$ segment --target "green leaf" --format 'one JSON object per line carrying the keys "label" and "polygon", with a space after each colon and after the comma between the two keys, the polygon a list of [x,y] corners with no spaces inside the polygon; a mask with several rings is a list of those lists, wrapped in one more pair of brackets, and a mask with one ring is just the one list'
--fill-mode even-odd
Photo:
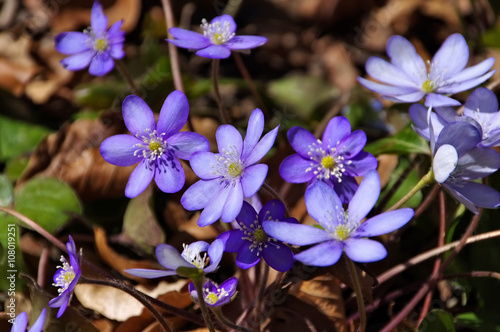
{"label": "green leaf", "polygon": [[23,261],[21,250],[19,246],[19,227],[9,219],[4,218],[8,215],[1,213],[0,216],[0,259],[1,257],[0,266],[0,291],[6,292],[8,296],[14,295],[14,293],[22,290],[23,284],[22,280],[19,277],[19,273],[25,271],[25,265]]}
{"label": "green leaf", "polygon": [[14,192],[13,187],[10,181],[5,175],[1,174],[0,177],[0,206],[3,207],[7,207],[11,204],[13,200]]}
{"label": "green leaf", "polygon": [[431,311],[427,314],[425,318],[422,322],[418,330],[420,332],[455,332],[454,324],[452,315],[444,310],[437,309]]}
{"label": "green leaf", "polygon": [[165,243],[165,235],[158,222],[151,208],[150,200],[152,193],[151,185],[145,191],[138,196],[130,200],[124,215],[123,230],[124,235],[131,239],[140,247],[149,253],[153,253],[156,246],[161,243]]}
{"label": "green leaf", "polygon": [[15,197],[15,209],[22,214],[35,221],[42,227],[48,231],[53,233],[67,221],[70,213],[81,213],[81,207],[78,199],[72,188],[64,182],[53,178],[36,178],[27,182],[21,189]]}
{"label": "green leaf", "polygon": [[500,29],[496,27],[487,31],[482,34],[482,40],[484,44],[484,46],[489,47],[494,47],[499,48],[500,46]]}
{"label": "green leaf", "polygon": [[38,144],[50,131],[44,127],[13,119],[0,115],[0,162],[7,160],[33,150]]}
{"label": "green leaf", "polygon": [[430,150],[428,142],[417,134],[412,128],[410,123],[394,136],[381,139],[366,145],[364,150],[376,156],[383,154],[404,154],[417,153],[430,155]]}
{"label": "green leaf", "polygon": [[95,110],[106,109],[112,107],[123,93],[127,86],[124,82],[115,82],[105,81],[107,82],[94,83],[96,82],[78,85],[75,89],[75,101],[82,107],[87,107]]}
{"label": "green leaf", "polygon": [[[394,192],[389,200],[386,205],[386,207],[394,206],[398,201],[402,198],[417,184],[420,178],[416,169],[413,169],[407,176],[400,185],[398,189]],[[396,169],[391,173],[389,182],[383,191],[381,197],[384,197],[387,192],[392,188],[395,183],[399,178],[404,171],[409,165],[409,160],[405,158],[399,158],[399,163]],[[419,191],[408,200],[402,207],[408,207],[415,208],[419,206],[422,200],[423,196],[422,192]]]}
{"label": "green leaf", "polygon": [[4,172],[5,172],[5,175],[9,180],[14,181],[18,180],[23,172],[27,166],[29,161],[29,158],[25,156],[19,156],[17,157],[9,160],[6,164]]}

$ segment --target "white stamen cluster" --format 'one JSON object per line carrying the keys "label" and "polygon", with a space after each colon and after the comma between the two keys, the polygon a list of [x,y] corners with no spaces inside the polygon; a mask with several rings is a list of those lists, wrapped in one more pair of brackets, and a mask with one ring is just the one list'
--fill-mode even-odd
{"label": "white stamen cluster", "polygon": [[[427,79],[423,84],[422,87],[422,91],[426,92],[427,93],[432,92],[439,88],[440,86],[444,85],[445,80],[444,78],[447,71],[447,68],[441,68],[439,67],[439,63],[435,62],[436,63],[431,63],[428,59],[427,62],[430,68],[430,72],[426,73]],[[434,79],[429,78],[431,77],[430,73],[434,73],[433,74]]]}
{"label": "white stamen cluster", "polygon": [[324,224],[333,225],[327,229],[326,229],[331,235],[334,239],[339,241],[343,241],[349,238],[352,233],[358,228],[359,224],[350,219],[347,211],[340,207],[336,206],[337,211],[336,216],[336,221],[332,219],[334,219],[334,213],[331,211],[325,211],[325,218],[331,222],[327,223],[322,223]]}
{"label": "white stamen cluster", "polygon": [[212,43],[217,45],[221,45],[228,41],[236,35],[230,31],[230,24],[227,20],[223,22],[219,21],[209,24],[206,19],[203,19],[201,26],[202,27],[204,36],[210,39]]}
{"label": "white stamen cluster", "polygon": [[184,251],[180,254],[184,259],[194,265],[199,269],[204,269],[207,258],[207,254],[205,252],[202,257],[200,250],[200,247],[196,245],[189,245],[183,244]]}
{"label": "white stamen cluster", "polygon": [[98,37],[93,31],[91,27],[89,27],[83,31],[88,37],[86,41],[87,44],[89,48],[93,48],[95,51],[100,52],[108,50],[109,42],[105,33],[103,37]]}
{"label": "white stamen cluster", "polygon": [[221,299],[228,296],[229,294],[226,290],[215,285],[216,287],[216,292],[212,292],[210,288],[208,287],[204,289],[204,298],[205,302],[211,305],[215,304],[216,303]]}
{"label": "white stamen cluster", "polygon": [[220,176],[222,181],[227,181],[231,182],[240,177],[244,170],[244,166],[240,158],[240,154],[235,146],[230,146],[228,151],[227,149],[222,149],[222,153],[217,154],[216,157],[217,163],[211,165],[212,169],[212,174]]}
{"label": "white stamen cluster", "polygon": [[142,135],[138,133],[135,136],[144,142],[133,145],[139,149],[134,151],[134,156],[141,158],[147,159],[149,163],[153,163],[164,154],[167,149],[167,143],[163,139],[164,133],[158,135],[157,130],[151,131],[150,129],[146,129]]}
{"label": "white stamen cluster", "polygon": [[[260,255],[263,249],[268,247],[268,245],[274,245],[277,249],[281,249],[277,239],[269,236],[263,229],[261,225],[258,220],[257,214],[254,221],[248,228],[243,222],[239,222],[241,229],[244,233],[245,236],[242,237],[242,240],[246,240],[251,242],[249,247],[250,251],[258,249],[257,256],[261,256]],[[266,220],[272,221],[274,219],[269,215]],[[265,213],[270,215],[270,210]],[[277,219],[274,221],[278,221]]]}
{"label": "white stamen cluster", "polygon": [[60,262],[61,261],[62,262],[62,266],[57,266],[58,269],[62,269],[63,270],[58,276],[53,284],[54,286],[59,287],[58,292],[60,294],[64,292],[69,287],[70,283],[74,280],[75,276],[75,273],[73,267],[69,264],[64,256],[61,256]]}
{"label": "white stamen cluster", "polygon": [[481,140],[485,140],[489,138],[490,133],[491,129],[489,128],[495,123],[490,119],[492,118],[492,114],[488,113],[482,113],[478,107],[471,117],[481,126],[483,135]]}
{"label": "white stamen cluster", "polygon": [[[312,171],[316,175],[317,179],[323,179],[328,180],[333,177],[336,177],[339,183],[342,182],[342,176],[345,171],[345,165],[353,163],[350,160],[346,161],[342,155],[337,153],[337,148],[328,144],[325,151],[322,141],[318,139],[317,142],[310,145],[308,155],[313,162],[310,165],[310,167],[306,169],[306,172]],[[338,141],[336,145],[340,144]]]}

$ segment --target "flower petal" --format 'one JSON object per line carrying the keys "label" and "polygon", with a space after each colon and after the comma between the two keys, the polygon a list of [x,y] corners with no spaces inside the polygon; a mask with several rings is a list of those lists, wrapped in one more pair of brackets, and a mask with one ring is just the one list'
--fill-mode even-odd
{"label": "flower petal", "polygon": [[96,53],[97,52],[92,49],[88,49],[88,50],[75,54],[65,58],[65,59],[61,60],[61,63],[65,69],[69,70],[74,71],[80,70],[87,67],[90,63],[93,58],[96,54]]}
{"label": "flower petal", "polygon": [[64,32],[59,34],[55,38],[55,47],[57,51],[63,54],[73,54],[83,52],[90,49],[88,45],[88,39],[91,38],[87,34],[80,32]]}
{"label": "flower petal", "polygon": [[243,141],[241,135],[238,130],[234,127],[230,125],[221,125],[216,132],[216,138],[218,146],[219,153],[221,154],[226,153],[223,151],[231,152],[235,150],[241,157],[241,153],[243,145]]}
{"label": "flower petal", "polygon": [[440,94],[434,93],[428,93],[425,100],[425,106],[430,107],[454,106],[458,106],[462,104],[461,103],[454,99]]}
{"label": "flower petal", "polygon": [[250,152],[249,156],[245,159],[242,158],[246,165],[251,165],[261,160],[269,151],[273,145],[275,141],[279,128],[279,124],[278,126],[266,134],[257,144],[254,149]]}
{"label": "flower petal", "polygon": [[251,49],[262,45],[266,43],[267,42],[267,38],[266,37],[258,36],[234,36],[234,37],[224,43],[225,44],[223,45],[232,50],[242,50]]}
{"label": "flower petal", "polygon": [[231,54],[231,50],[226,47],[222,45],[211,45],[207,47],[202,49],[201,49],[196,52],[197,55],[200,56],[213,59],[223,59],[228,58]]}
{"label": "flower petal", "polygon": [[277,221],[266,221],[261,224],[267,234],[281,241],[294,245],[308,245],[331,240],[330,234],[324,230],[319,228],[307,225]]}
{"label": "flower petal", "polygon": [[171,93],[167,97],[164,102],[160,112],[157,127],[158,133],[164,133],[166,138],[167,138],[180,131],[186,122],[188,117],[189,111],[189,106],[188,101],[186,97],[181,91],[176,90]]}
{"label": "flower petal", "polygon": [[124,20],[120,20],[111,25],[107,33],[107,35],[109,43],[114,44],[122,44],[125,40],[125,31],[122,31],[121,28],[124,22]]}
{"label": "flower petal", "polygon": [[351,133],[351,127],[349,121],[346,117],[340,116],[336,116],[329,121],[326,127],[322,137],[322,141],[324,146],[328,146],[334,147],[338,145],[341,140]]}
{"label": "flower petal", "polygon": [[243,202],[243,193],[242,184],[237,180],[232,186],[229,192],[222,211],[221,220],[226,223],[233,221],[237,217],[241,210]]}
{"label": "flower petal", "polygon": [[448,144],[443,144],[445,145],[440,146],[436,152],[434,157],[432,166],[435,180],[439,183],[442,183],[447,180],[452,172],[456,169],[458,160],[458,155],[457,151],[453,146]]}
{"label": "flower petal", "polygon": [[464,115],[474,117],[473,115],[477,114],[478,109],[480,113],[498,113],[499,108],[498,101],[495,94],[489,89],[483,87],[479,87],[472,92],[468,98],[464,106]]}
{"label": "flower petal", "polygon": [[358,189],[349,203],[348,208],[348,214],[350,222],[357,224],[369,213],[375,204],[380,194],[380,178],[376,170],[372,170],[367,172],[362,181]]}
{"label": "flower petal", "polygon": [[406,74],[414,83],[422,83],[426,80],[427,69],[425,63],[416,51],[414,46],[405,38],[398,35],[391,36],[387,44],[387,53],[391,59],[392,64],[406,73]]}
{"label": "flower petal", "polygon": [[[449,83],[438,88],[436,91],[440,93],[450,93],[452,94],[464,91],[474,87],[484,82],[488,79],[493,76],[496,71],[497,70],[493,70],[481,76],[466,81]],[[441,105],[436,105],[439,106]]]}
{"label": "flower petal", "polygon": [[299,253],[295,255],[295,259],[307,265],[324,267],[333,265],[338,262],[342,254],[344,245],[342,242],[334,241],[328,241],[319,244],[313,247]]}
{"label": "flower petal", "polygon": [[91,11],[91,25],[93,32],[97,34],[98,35],[105,33],[108,25],[108,20],[106,16],[100,3],[96,0],[95,0]]}
{"label": "flower petal", "polygon": [[294,261],[294,256],[291,250],[285,244],[278,242],[272,242],[267,245],[262,251],[262,255],[267,264],[274,269],[281,272],[285,272],[291,269],[293,265]]}
{"label": "flower petal", "polygon": [[129,95],[124,99],[122,107],[123,114],[123,118],[126,126],[132,135],[147,135],[146,131],[152,131],[156,129],[155,117],[152,111],[146,103],[139,97],[135,95]]}
{"label": "flower petal", "polygon": [[119,166],[130,166],[142,160],[143,159],[133,155],[137,148],[135,145],[143,142],[133,136],[124,134],[122,135],[117,135],[109,137],[102,142],[100,146],[100,154],[108,163]]}
{"label": "flower petal", "polygon": [[175,270],[173,271],[154,270],[150,269],[125,269],[124,272],[137,277],[145,278],[149,279],[162,277],[175,275],[177,274]]}
{"label": "flower petal", "polygon": [[367,137],[365,133],[361,130],[357,130],[344,137],[340,142],[337,147],[336,154],[341,155],[345,157],[345,159],[350,159],[358,154],[362,150],[366,143]]}
{"label": "flower petal", "polygon": [[436,149],[445,144],[451,145],[456,149],[459,156],[475,147],[481,140],[482,136],[476,127],[472,124],[468,122],[462,121],[457,121],[449,124],[445,126],[437,138]]}
{"label": "flower petal", "polygon": [[446,80],[463,70],[467,64],[469,56],[469,49],[464,37],[460,34],[456,33],[449,36],[443,43],[434,56],[431,62],[430,77],[431,81],[436,81],[437,79]]}
{"label": "flower petal", "polygon": [[208,249],[208,250],[207,254],[210,259],[210,265],[204,268],[204,272],[206,273],[210,273],[215,271],[218,267],[220,262],[221,261],[224,250],[224,243],[221,239],[217,239],[212,242],[212,243]]}
{"label": "flower petal", "polygon": [[170,245],[166,244],[159,244],[155,250],[155,254],[157,258],[159,263],[164,267],[169,270],[173,270],[174,271],[180,267],[193,267],[193,264],[191,264],[184,259],[177,249]]}
{"label": "flower petal", "polygon": [[[420,88],[421,77],[414,78],[407,75],[405,67],[398,67],[380,58],[376,57],[371,57],[367,60],[365,68],[368,74],[375,79],[381,82],[392,85],[403,87]],[[406,61],[406,65],[414,63]],[[419,57],[421,62],[423,60]]]}
{"label": "flower petal", "polygon": [[476,147],[463,155],[457,160],[461,171],[460,175],[462,178],[471,180],[483,178],[497,171],[500,167],[500,154],[496,150],[484,147]]}
{"label": "flower petal", "polygon": [[377,169],[378,162],[376,158],[371,154],[365,151],[361,151],[354,157],[350,159],[348,163],[344,163],[345,172],[343,178],[344,179],[346,175],[353,176],[363,176],[370,170]]}
{"label": "flower petal", "polygon": [[89,67],[89,72],[91,75],[98,76],[102,76],[110,72],[114,67],[114,62],[112,58],[110,56],[108,52],[98,52],[97,54],[92,60]]}
{"label": "flower petal", "polygon": [[240,212],[236,218],[236,220],[240,226],[242,226],[246,227],[250,229],[254,227],[255,227],[254,222],[259,219],[259,217],[255,209],[248,202],[244,201]]}
{"label": "flower petal", "polygon": [[[343,214],[343,208],[342,203],[337,195],[332,188],[322,181],[317,181],[306,188],[305,197],[305,201],[307,210],[310,216],[326,229],[330,229],[336,226],[340,215]],[[289,242],[284,240],[282,241]]]}
{"label": "flower petal", "polygon": [[260,189],[264,182],[267,175],[268,170],[268,166],[264,164],[258,164],[245,168],[244,173],[242,174],[240,179],[242,187],[244,197],[248,198],[256,194],[256,192]]}
{"label": "flower petal", "polygon": [[482,76],[489,70],[491,69],[495,61],[495,58],[491,57],[473,66],[466,68],[452,77],[447,80],[453,82],[461,82],[471,80],[477,77]]}
{"label": "flower petal", "polygon": [[156,183],[160,190],[166,193],[173,193],[177,192],[183,188],[185,181],[185,175],[184,170],[181,164],[178,159],[174,157],[170,160],[168,160],[166,155],[164,154],[157,162],[156,170],[154,178]]}
{"label": "flower petal", "polygon": [[404,208],[396,210],[387,212],[375,216],[367,220],[360,225],[352,236],[361,237],[370,237],[382,235],[392,232],[402,227],[412,219],[414,215],[414,211],[409,208]]}
{"label": "flower petal", "polygon": [[15,319],[12,328],[11,332],[25,332],[28,324],[28,320],[27,313],[25,312],[21,312]]}
{"label": "flower petal", "polygon": [[225,232],[219,235],[216,239],[221,239],[224,243],[224,252],[238,252],[242,246],[246,246],[250,245],[250,241],[241,239],[246,236],[243,230],[238,229],[234,229]]}
{"label": "flower petal", "polygon": [[308,182],[316,176],[312,170],[312,164],[311,160],[305,159],[298,154],[293,154],[284,159],[280,166],[279,171],[282,178],[286,181],[292,183],[301,183]]}
{"label": "flower petal", "polygon": [[236,30],[237,26],[232,16],[227,14],[226,14],[213,18],[211,22],[209,23],[212,25],[217,23],[218,24],[225,29],[226,24],[228,27],[227,31],[230,33],[234,33]]}
{"label": "flower petal", "polygon": [[196,32],[175,27],[169,28],[169,32],[175,39],[165,39],[169,42],[177,46],[178,47],[197,50],[200,49],[205,48],[211,45],[210,39],[201,34]]}
{"label": "flower petal", "polygon": [[336,178],[330,179],[331,183],[333,183],[333,188],[335,192],[339,197],[340,201],[345,204],[349,203],[352,198],[359,187],[357,182],[355,178],[350,176],[344,175],[340,183]]}
{"label": "flower petal", "polygon": [[266,203],[261,209],[259,213],[258,219],[260,223],[261,223],[267,220],[283,220],[285,216],[285,208],[284,204],[280,201],[276,199],[273,199]]}
{"label": "flower petal", "polygon": [[[358,77],[358,80],[361,85],[370,90],[383,95],[395,95],[408,94],[418,92],[420,92],[420,90],[414,87],[409,87],[395,86],[383,84],[375,82],[365,79],[361,77]],[[418,99],[417,100],[421,100],[421,97]]]}
{"label": "flower petal", "polygon": [[202,152],[209,151],[210,147],[208,140],[203,136],[197,133],[184,131],[175,134],[171,136],[166,140],[169,145],[175,150],[175,154],[177,158],[185,160],[189,160],[195,152]]}
{"label": "flower petal", "polygon": [[246,160],[257,144],[262,135],[264,127],[264,116],[262,111],[257,108],[251,114],[249,119],[248,124],[246,135],[243,144],[243,150],[241,156],[241,160]]}
{"label": "flower petal", "polygon": [[309,153],[313,144],[318,144],[318,140],[311,133],[305,129],[297,126],[290,129],[287,134],[288,139],[293,149],[302,157],[306,159],[310,159]]}
{"label": "flower petal", "polygon": [[396,102],[403,102],[407,103],[408,102],[417,102],[421,100],[425,95],[425,92],[418,90],[419,91],[415,91],[405,94],[401,94],[393,96],[387,95],[383,95],[382,97],[387,100],[390,100]]}
{"label": "flower petal", "polygon": [[125,196],[129,198],[133,198],[137,196],[145,190],[152,180],[154,176],[155,172],[155,168],[148,164],[148,160],[144,159],[137,166],[131,174],[125,189]]}
{"label": "flower petal", "polygon": [[196,182],[186,190],[181,198],[181,203],[185,209],[190,211],[195,210],[203,209],[214,195],[214,193],[218,192],[222,186],[222,181],[221,183],[218,179],[205,181],[206,180],[200,180]]}
{"label": "flower petal", "polygon": [[196,152],[191,156],[190,163],[192,169],[197,176],[204,180],[208,180],[215,179],[221,176],[214,172],[214,167],[220,163],[217,159],[219,155],[209,152]]}
{"label": "flower petal", "polygon": [[255,265],[259,262],[261,258],[259,254],[259,249],[255,248],[251,251],[248,246],[246,245],[245,245],[241,247],[240,251],[238,251],[237,257],[235,262],[237,266],[243,269],[247,269]]}
{"label": "flower petal", "polygon": [[[47,309],[45,308],[43,308],[39,316],[36,321],[31,327],[29,331],[32,332],[41,332],[45,323]],[[25,331],[23,330],[22,330],[23,332]]]}
{"label": "flower petal", "polygon": [[494,189],[483,184],[469,181],[462,181],[459,183],[453,183],[449,184],[445,183],[443,185],[453,197],[463,204],[472,212],[476,214],[478,213],[477,207],[490,208],[495,208],[500,206],[500,193]]}
{"label": "flower petal", "polygon": [[[231,189],[221,185],[218,190],[215,194],[211,193],[211,197],[201,214],[197,222],[199,227],[203,227],[211,224],[218,220],[222,215],[224,207]],[[219,181],[217,180],[211,180],[214,181]],[[236,218],[237,212],[235,216]]]}
{"label": "flower petal", "polygon": [[361,238],[350,238],[344,242],[346,255],[353,261],[362,263],[366,263],[373,262],[381,260],[387,256],[387,251],[383,245],[379,242],[373,240]]}
{"label": "flower petal", "polygon": [[125,55],[125,53],[123,49],[123,45],[122,43],[118,43],[116,44],[111,44],[109,47],[109,55],[114,59],[122,59]]}

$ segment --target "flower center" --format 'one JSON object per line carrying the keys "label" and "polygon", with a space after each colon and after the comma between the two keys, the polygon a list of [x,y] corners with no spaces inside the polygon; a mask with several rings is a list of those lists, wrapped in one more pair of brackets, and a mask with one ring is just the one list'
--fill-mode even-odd
{"label": "flower center", "polygon": [[108,41],[104,38],[99,38],[94,41],[94,49],[98,51],[105,51],[108,47]]}
{"label": "flower center", "polygon": [[[242,240],[251,242],[249,248],[251,252],[255,249],[258,249],[257,256],[260,256],[260,254],[268,245],[272,245],[279,249],[280,249],[280,244],[277,239],[269,236],[263,229],[259,221],[258,220],[258,216],[256,216],[254,222],[248,228],[243,222],[239,222],[241,229],[244,233]],[[270,211],[267,211],[268,216],[267,220],[274,220],[270,215]]]}
{"label": "flower center", "polygon": [[344,241],[348,239],[354,231],[358,228],[359,224],[350,218],[347,211],[345,211],[342,206],[336,207],[337,213],[334,214],[332,211],[325,211],[325,218],[330,222],[322,223],[320,224],[325,225],[331,225],[325,230],[330,233],[331,237],[339,241]]}
{"label": "flower center", "polygon": [[348,238],[350,234],[348,228],[344,225],[339,225],[338,227],[337,225],[336,231],[335,229],[337,237],[342,241]]}
{"label": "flower center", "polygon": [[337,147],[332,147],[328,144],[325,148],[321,140],[318,139],[316,142],[309,146],[309,150],[308,154],[310,157],[311,162],[310,167],[306,169],[306,172],[313,171],[319,181],[323,179],[328,180],[333,177],[336,177],[339,183],[342,182],[342,174],[346,171],[345,166],[353,162],[349,160],[345,161],[343,156],[337,152]]}
{"label": "flower center", "polygon": [[184,251],[180,254],[186,261],[192,264],[197,267],[197,268],[202,270],[205,266],[207,261],[207,254],[205,253],[201,256],[201,247],[195,243],[190,245],[183,244]]}
{"label": "flower center", "polygon": [[138,133],[135,136],[144,142],[133,145],[139,149],[134,151],[134,156],[141,158],[147,159],[150,165],[158,159],[162,157],[166,152],[168,147],[167,143],[163,139],[164,133],[158,135],[157,130],[151,131],[150,129],[146,129],[142,135]]}
{"label": "flower center", "polygon": [[205,302],[210,305],[214,305],[215,304],[221,299],[228,296],[229,294],[225,289],[217,287],[216,292],[212,292],[210,288],[205,288],[204,291],[205,291],[204,298]]}
{"label": "flower center", "polygon": [[429,93],[434,91],[434,83],[431,79],[427,79],[423,84],[422,89],[424,92]]}
{"label": "flower center", "polygon": [[213,169],[212,174],[220,176],[222,181],[229,181],[231,182],[237,179],[243,174],[244,170],[244,165],[241,160],[239,151],[237,150],[235,146],[230,146],[228,151],[227,149],[222,149],[222,153],[217,154],[216,157],[217,162],[211,165],[212,169]]}
{"label": "flower center", "polygon": [[222,21],[224,22],[219,21],[209,24],[206,19],[203,19],[201,26],[202,27],[204,36],[209,38],[212,43],[216,45],[221,45],[233,38],[235,34],[230,31],[230,23],[227,21]]}
{"label": "flower center", "polygon": [[53,285],[60,288],[58,289],[58,293],[63,293],[69,287],[70,283],[74,280],[75,276],[75,273],[73,267],[69,264],[64,256],[61,256],[60,262],[61,261],[62,262],[62,266],[60,266],[56,267],[62,270],[58,270],[59,274],[56,279],[54,284]]}

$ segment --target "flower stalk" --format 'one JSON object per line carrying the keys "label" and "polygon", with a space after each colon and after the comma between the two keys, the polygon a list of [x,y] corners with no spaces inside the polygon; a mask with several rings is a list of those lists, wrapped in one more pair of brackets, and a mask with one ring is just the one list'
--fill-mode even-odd
{"label": "flower stalk", "polygon": [[219,59],[213,59],[212,64],[212,82],[215,95],[221,117],[222,122],[225,124],[230,124],[231,122],[230,118],[223,104],[219,89],[218,77],[219,65]]}
{"label": "flower stalk", "polygon": [[196,278],[192,279],[194,285],[196,289],[198,296],[200,308],[202,312],[202,315],[208,328],[210,332],[215,332],[215,330],[208,311],[207,306],[204,300],[203,289],[203,276]]}
{"label": "flower stalk", "polygon": [[399,208],[409,200],[419,191],[425,186],[433,182],[434,180],[434,175],[432,169],[427,173],[427,174],[423,176],[417,184],[404,196],[396,203],[388,209],[385,211],[387,212],[395,210]]}
{"label": "flower stalk", "polygon": [[363,296],[359,279],[357,274],[356,267],[353,261],[347,257],[346,258],[347,263],[348,261],[348,265],[356,296],[357,303],[360,320],[359,331],[364,332],[366,328],[366,315]]}

